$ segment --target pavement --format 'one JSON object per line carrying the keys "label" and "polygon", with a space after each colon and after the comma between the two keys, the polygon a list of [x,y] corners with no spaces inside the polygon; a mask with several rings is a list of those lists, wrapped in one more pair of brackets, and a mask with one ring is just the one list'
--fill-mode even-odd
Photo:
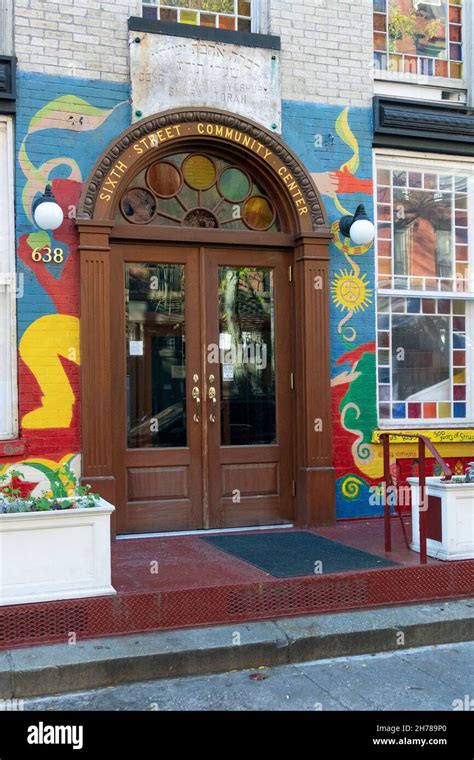
{"label": "pavement", "polygon": [[158,632],[0,651],[0,699],[7,700],[66,693],[158,679],[180,678],[261,667],[275,667],[330,658],[390,652],[426,646],[474,641],[474,599],[389,607],[333,614],[282,619],[272,621]]}
{"label": "pavement", "polygon": [[204,676],[162,679],[59,696],[25,700],[23,709],[33,711],[203,711],[254,711],[258,710],[281,711],[394,711],[448,711],[463,709],[474,710],[474,642],[469,642],[347,658],[329,659],[314,662]]}

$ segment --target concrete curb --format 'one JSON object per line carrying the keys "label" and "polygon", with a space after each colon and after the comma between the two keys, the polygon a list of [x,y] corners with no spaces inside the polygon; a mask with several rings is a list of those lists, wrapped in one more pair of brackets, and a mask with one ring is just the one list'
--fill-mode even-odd
{"label": "concrete curb", "polygon": [[397,650],[422,646],[474,640],[474,599],[384,608],[361,611],[283,619],[274,622],[246,623],[207,628],[167,631],[130,636],[112,637],[81,642],[74,645],[58,644],[0,652],[0,699],[23,698],[56,694],[154,679],[207,674],[264,666],[268,667],[313,660]]}

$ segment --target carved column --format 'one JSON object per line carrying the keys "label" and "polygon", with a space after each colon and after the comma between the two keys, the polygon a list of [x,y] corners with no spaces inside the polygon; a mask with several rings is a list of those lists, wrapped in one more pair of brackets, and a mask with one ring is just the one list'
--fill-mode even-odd
{"label": "carved column", "polygon": [[111,361],[110,338],[110,247],[109,238],[113,223],[78,220],[77,225],[80,236],[81,339],[81,396],[82,442],[82,471],[83,481],[90,484],[93,490],[109,501],[115,503],[115,479],[113,473],[111,415]]}
{"label": "carved column", "polygon": [[297,407],[297,449],[298,469],[297,492],[297,521],[300,526],[315,526],[335,523],[335,474],[332,455],[332,429],[330,373],[329,268],[329,233],[308,233],[296,240],[295,257],[296,373]]}

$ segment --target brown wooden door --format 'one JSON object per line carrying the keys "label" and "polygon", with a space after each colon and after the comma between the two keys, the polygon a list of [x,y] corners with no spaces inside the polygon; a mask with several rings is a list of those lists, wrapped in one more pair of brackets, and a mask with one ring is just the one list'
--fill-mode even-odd
{"label": "brown wooden door", "polygon": [[[293,477],[292,448],[291,331],[290,287],[288,276],[288,255],[282,252],[244,251],[236,249],[207,249],[205,255],[207,366],[205,374],[206,421],[209,457],[209,528],[266,525],[291,521],[293,513],[292,481]],[[219,364],[215,363],[215,346],[218,346]]]}
{"label": "brown wooden door", "polygon": [[114,463],[118,493],[117,533],[135,533],[284,523],[292,520],[292,449],[291,334],[287,253],[223,248],[183,247],[142,243],[130,245],[115,244],[112,248],[112,342],[113,355]]}
{"label": "brown wooden door", "polygon": [[114,388],[113,408],[114,438],[114,466],[117,482],[117,533],[140,533],[201,528],[203,519],[202,476],[202,434],[200,338],[200,301],[197,295],[198,270],[198,248],[139,245],[114,245],[112,249],[112,333]]}

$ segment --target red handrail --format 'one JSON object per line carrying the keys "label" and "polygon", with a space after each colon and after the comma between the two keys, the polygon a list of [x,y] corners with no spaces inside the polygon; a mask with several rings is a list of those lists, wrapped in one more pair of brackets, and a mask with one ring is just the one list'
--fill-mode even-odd
{"label": "red handrail", "polygon": [[393,484],[390,469],[390,437],[395,435],[400,438],[418,440],[419,478],[419,524],[420,546],[420,564],[427,564],[427,529],[426,518],[428,506],[426,502],[426,449],[427,447],[446,475],[444,480],[451,480],[452,472],[449,466],[441,456],[432,442],[428,437],[419,433],[411,432],[403,433],[386,431],[379,436],[383,446],[384,480],[384,524],[385,552],[391,552],[391,533],[390,506],[387,495],[389,486]]}

